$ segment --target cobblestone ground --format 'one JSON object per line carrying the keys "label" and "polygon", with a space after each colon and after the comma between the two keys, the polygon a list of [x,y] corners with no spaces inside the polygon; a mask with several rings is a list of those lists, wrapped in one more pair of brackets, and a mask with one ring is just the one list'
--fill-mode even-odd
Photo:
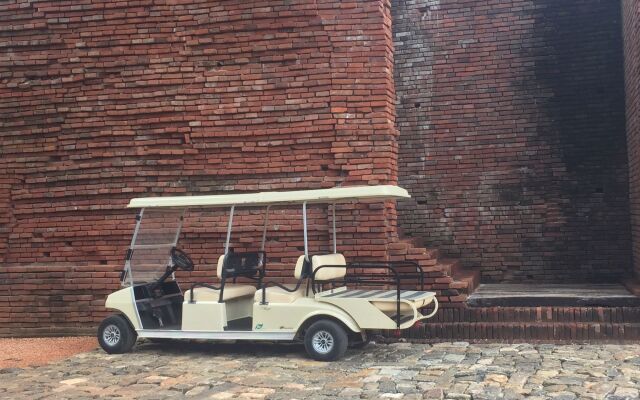
{"label": "cobblestone ground", "polygon": [[314,362],[306,357],[300,345],[279,345],[184,343],[155,344],[146,343],[138,345],[133,353],[126,355],[108,355],[99,350],[81,354],[60,362],[36,368],[0,370],[0,398],[60,399],[119,398],[167,399],[172,398],[213,399],[353,399],[520,399],[639,399],[640,377],[640,345],[559,345],[442,343],[434,345],[399,343],[387,345],[371,343],[363,350],[349,350],[345,358],[335,363]]}

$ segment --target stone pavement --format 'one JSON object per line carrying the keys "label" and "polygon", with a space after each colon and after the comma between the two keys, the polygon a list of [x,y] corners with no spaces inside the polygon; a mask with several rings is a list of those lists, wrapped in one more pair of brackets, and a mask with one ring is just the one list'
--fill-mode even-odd
{"label": "stone pavement", "polygon": [[81,354],[60,362],[36,368],[0,370],[0,398],[56,399],[121,398],[160,399],[178,398],[197,399],[406,399],[605,399],[638,399],[640,386],[640,345],[561,345],[440,343],[435,345],[403,343],[387,344],[369,344],[364,350],[349,350],[343,360],[331,364],[308,360],[301,345],[216,344],[204,343],[138,344],[133,353],[125,355],[108,355],[101,350]]}

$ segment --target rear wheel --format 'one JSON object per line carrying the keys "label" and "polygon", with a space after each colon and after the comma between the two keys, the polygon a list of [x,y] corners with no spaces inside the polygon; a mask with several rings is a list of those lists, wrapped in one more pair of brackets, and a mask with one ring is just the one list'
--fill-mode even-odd
{"label": "rear wheel", "polygon": [[330,320],[321,320],[312,324],[307,330],[304,337],[304,342],[307,353],[315,360],[324,361],[333,361],[338,359],[343,356],[346,351],[348,344],[348,335],[342,326]]}
{"label": "rear wheel", "polygon": [[98,341],[103,350],[110,354],[119,354],[129,352],[135,344],[137,338],[137,334],[130,325],[126,318],[120,315],[112,315],[103,320],[98,329]]}

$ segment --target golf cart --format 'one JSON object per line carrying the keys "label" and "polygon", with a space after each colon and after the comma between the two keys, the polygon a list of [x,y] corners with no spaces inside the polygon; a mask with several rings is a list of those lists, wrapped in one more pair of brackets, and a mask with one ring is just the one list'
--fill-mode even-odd
{"label": "golf cart", "polygon": [[[132,349],[138,337],[154,339],[193,339],[226,340],[302,341],[311,358],[326,361],[340,359],[349,344],[357,346],[367,342],[367,331],[407,329],[419,321],[432,317],[437,312],[438,303],[434,292],[424,291],[423,269],[415,262],[347,262],[342,254],[338,253],[336,233],[336,204],[360,201],[383,201],[410,197],[405,190],[396,186],[384,185],[281,192],[266,192],[247,194],[140,198],[130,200],[128,207],[140,209],[136,217],[136,225],[121,276],[122,289],[107,296],[106,307],[118,311],[101,322],[98,331],[98,341],[107,353],[125,353]],[[187,287],[181,287],[176,280],[175,272],[200,270],[187,253],[177,247],[186,211],[195,212],[199,221],[212,210],[223,210],[229,207],[224,253],[217,258],[216,281],[190,283]],[[296,208],[300,206],[302,210],[304,250],[290,270],[291,284],[278,283],[278,274],[268,268],[265,246],[269,213],[274,208]],[[234,214],[239,207],[265,212],[260,250],[236,252],[230,245]],[[332,217],[332,252],[328,254],[309,254],[307,207],[325,207],[328,216],[330,206]],[[428,314],[422,312],[427,306],[431,310]]]}

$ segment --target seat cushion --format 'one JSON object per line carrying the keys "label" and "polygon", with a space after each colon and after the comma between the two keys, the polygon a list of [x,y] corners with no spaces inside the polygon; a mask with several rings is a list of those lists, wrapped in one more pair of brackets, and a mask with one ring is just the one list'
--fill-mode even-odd
{"label": "seat cushion", "polygon": [[[266,298],[265,299],[267,303],[291,303],[300,298],[305,297],[305,289],[303,284],[299,289],[293,292],[288,292],[280,287],[274,286],[268,287],[265,289],[266,293]],[[254,297],[254,301],[258,302],[262,302],[262,290],[256,290]],[[295,288],[295,285],[283,285],[291,289]]]}
{"label": "seat cushion", "polygon": [[[230,285],[225,285],[223,295],[223,301],[229,300],[242,297],[253,296],[256,291],[255,287],[251,285],[229,284]],[[220,293],[221,291],[204,287],[198,287],[194,289],[194,301],[209,301],[218,302]],[[185,301],[190,301],[190,290],[187,290],[184,294]]]}

